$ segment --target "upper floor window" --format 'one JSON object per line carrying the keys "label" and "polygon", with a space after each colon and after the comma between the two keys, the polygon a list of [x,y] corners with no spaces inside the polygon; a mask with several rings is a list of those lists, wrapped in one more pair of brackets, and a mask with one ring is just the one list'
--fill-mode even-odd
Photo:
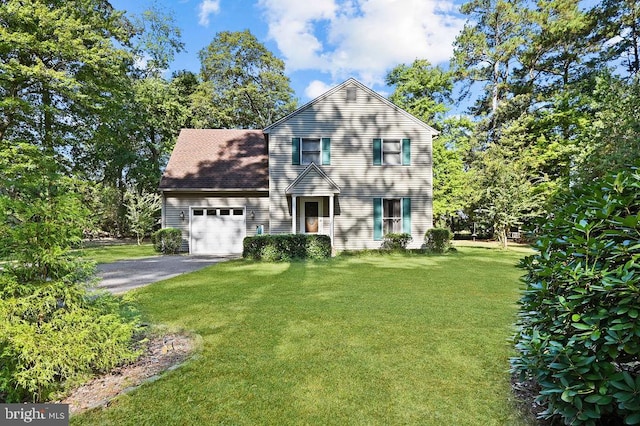
{"label": "upper floor window", "polygon": [[411,165],[411,152],[410,147],[411,143],[410,139],[373,139],[373,165]]}
{"label": "upper floor window", "polygon": [[320,138],[301,138],[301,164],[306,165],[313,163],[320,164],[321,147],[321,143]]}
{"label": "upper floor window", "polygon": [[307,165],[313,163],[317,165],[330,165],[330,146],[331,148],[330,138],[292,138],[292,164],[297,165]]}

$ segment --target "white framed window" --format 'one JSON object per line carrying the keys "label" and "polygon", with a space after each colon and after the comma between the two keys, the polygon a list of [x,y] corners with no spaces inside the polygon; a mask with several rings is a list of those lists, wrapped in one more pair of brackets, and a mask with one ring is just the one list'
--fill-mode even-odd
{"label": "white framed window", "polygon": [[312,163],[319,165],[331,165],[331,139],[324,137],[313,138],[305,137],[307,138],[294,137],[292,140],[292,165],[308,165]]}
{"label": "white framed window", "polygon": [[406,138],[401,139],[397,138],[377,138],[373,140],[373,165],[400,165],[407,166],[411,165],[411,140]]}
{"label": "white framed window", "polygon": [[401,159],[401,143],[400,139],[383,139],[382,144],[382,164],[387,165],[398,165],[402,164]]}
{"label": "white framed window", "polygon": [[301,138],[301,165],[307,165],[313,163],[320,164],[321,152],[321,138]]}
{"label": "white framed window", "polygon": [[410,197],[384,198],[373,198],[373,237],[375,241],[381,241],[386,234],[391,233],[407,233],[411,234],[412,230],[411,221],[411,214],[412,210]]}
{"label": "white framed window", "polygon": [[401,199],[383,199],[383,235],[390,233],[403,233],[402,224],[402,220]]}

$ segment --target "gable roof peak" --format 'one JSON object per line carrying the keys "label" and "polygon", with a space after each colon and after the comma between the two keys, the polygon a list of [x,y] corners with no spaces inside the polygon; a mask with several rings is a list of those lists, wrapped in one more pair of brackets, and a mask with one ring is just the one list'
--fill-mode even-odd
{"label": "gable roof peak", "polygon": [[263,131],[265,134],[269,134],[272,129],[316,104],[324,100],[338,91],[350,85],[355,85],[367,93],[376,98],[384,104],[391,108],[395,109],[418,124],[427,128],[430,130],[433,136],[439,135],[437,134],[441,133],[423,121],[390,101],[386,98],[365,85],[353,77],[348,78],[348,79],[332,88],[327,91],[286,116],[267,126]]}

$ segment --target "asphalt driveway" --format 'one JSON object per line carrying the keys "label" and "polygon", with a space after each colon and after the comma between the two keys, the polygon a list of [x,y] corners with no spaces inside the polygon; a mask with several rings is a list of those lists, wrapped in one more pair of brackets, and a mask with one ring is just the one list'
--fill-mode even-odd
{"label": "asphalt driveway", "polygon": [[157,256],[145,258],[126,260],[97,265],[99,279],[98,288],[105,289],[114,294],[121,294],[132,289],[201,269],[207,266],[237,257],[211,256],[183,256]]}

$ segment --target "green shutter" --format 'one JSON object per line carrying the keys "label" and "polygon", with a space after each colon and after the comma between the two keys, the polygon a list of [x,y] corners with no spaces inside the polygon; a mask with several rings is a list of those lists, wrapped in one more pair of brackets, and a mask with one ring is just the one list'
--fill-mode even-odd
{"label": "green shutter", "polygon": [[382,139],[373,139],[373,164],[376,165],[381,165],[382,163]]}
{"label": "green shutter", "polygon": [[404,233],[411,234],[411,198],[402,198],[402,228]]}
{"label": "green shutter", "polygon": [[411,165],[411,160],[410,139],[402,139],[402,165]]}
{"label": "green shutter", "polygon": [[322,154],[322,165],[330,165],[330,138],[322,138],[322,148],[321,146]]}
{"label": "green shutter", "polygon": [[373,198],[373,236],[375,241],[379,241],[383,239],[383,221],[382,217],[383,213],[383,203],[382,198]]}
{"label": "green shutter", "polygon": [[301,141],[300,138],[292,138],[292,164],[295,165],[299,165],[300,163],[300,145]]}

